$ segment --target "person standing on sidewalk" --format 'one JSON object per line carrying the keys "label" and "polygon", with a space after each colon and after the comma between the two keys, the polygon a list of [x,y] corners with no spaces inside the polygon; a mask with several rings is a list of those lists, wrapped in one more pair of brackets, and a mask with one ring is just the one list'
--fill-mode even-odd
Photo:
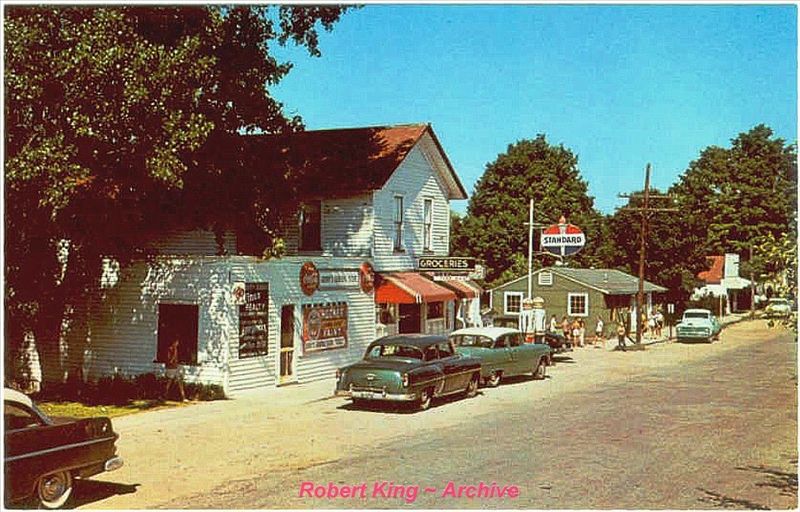
{"label": "person standing on sidewalk", "polygon": [[594,343],[601,341],[605,348],[605,340],[603,336],[604,324],[601,316],[598,316],[595,331],[595,336]]}
{"label": "person standing on sidewalk", "polygon": [[165,391],[165,398],[168,397],[171,388],[173,384],[177,384],[181,397],[182,402],[186,402],[185,392],[183,384],[182,377],[179,366],[179,341],[176,337],[168,347],[165,368],[166,366],[166,376],[168,380]]}
{"label": "person standing on sidewalk", "polygon": [[620,320],[617,324],[618,348],[622,350],[622,351],[626,351],[625,338],[627,334],[627,330],[624,323]]}

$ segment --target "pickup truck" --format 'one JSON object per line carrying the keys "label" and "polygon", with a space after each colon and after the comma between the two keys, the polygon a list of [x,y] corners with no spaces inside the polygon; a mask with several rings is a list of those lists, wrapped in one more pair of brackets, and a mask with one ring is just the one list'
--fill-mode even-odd
{"label": "pickup truck", "polygon": [[28,500],[47,509],[60,508],[66,504],[72,492],[74,479],[89,477],[102,472],[115,470],[122,466],[123,461],[116,453],[115,443],[118,437],[108,418],[100,417],[75,420],[50,418],[39,409],[29,397],[15,390],[3,389],[4,404],[5,448],[4,456],[5,502],[8,507]]}
{"label": "pickup truck", "polygon": [[710,310],[704,309],[688,309],[684,312],[682,320],[676,325],[676,334],[678,342],[685,341],[705,341],[710,343],[713,339],[718,338],[722,326]]}

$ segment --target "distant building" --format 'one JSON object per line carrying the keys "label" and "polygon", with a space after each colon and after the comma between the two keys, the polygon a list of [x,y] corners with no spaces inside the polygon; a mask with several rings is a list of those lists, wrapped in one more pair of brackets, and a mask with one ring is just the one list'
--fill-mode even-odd
{"label": "distant building", "polygon": [[[594,327],[598,316],[602,318],[606,326],[621,319],[631,326],[633,332],[636,327],[636,295],[638,291],[638,277],[613,269],[588,269],[561,267],[549,267],[533,272],[533,295],[543,298],[548,321],[553,314],[560,323],[563,316],[570,318],[583,318],[586,323],[587,333],[594,334]],[[527,297],[528,277],[527,275],[489,290],[491,314],[493,319],[493,325],[516,327],[522,306],[522,300]],[[645,299],[645,310],[650,311],[659,304],[657,294],[668,291],[664,287],[645,281],[644,285]]]}
{"label": "distant building", "polygon": [[725,298],[725,314],[750,308],[751,296],[750,287],[752,282],[739,276],[739,268],[740,258],[738,254],[706,256],[710,266],[709,270],[700,272],[697,277],[705,284],[695,289],[691,297],[694,301],[705,297]]}

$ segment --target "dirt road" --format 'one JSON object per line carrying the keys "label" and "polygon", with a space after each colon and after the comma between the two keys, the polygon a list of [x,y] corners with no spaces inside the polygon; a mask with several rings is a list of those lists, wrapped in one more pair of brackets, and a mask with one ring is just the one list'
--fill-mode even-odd
{"label": "dirt road", "polygon": [[[790,332],[768,329],[763,321],[736,324],[724,331],[721,342],[710,345],[655,344],[643,352],[620,353],[588,348],[578,350],[551,370],[547,381],[522,380],[484,391],[475,399],[447,401],[422,414],[353,410],[342,399],[329,399],[333,381],[254,393],[236,400],[141,414],[115,420],[126,466],[76,490],[76,502],[86,508],[274,508],[278,507],[395,508],[405,505],[394,498],[298,498],[302,482],[358,485],[386,481],[437,489],[420,493],[410,504],[422,508],[707,508],[787,508],[796,506],[797,372],[796,340]],[[519,497],[512,499],[475,499],[440,496],[449,481],[459,485],[484,483],[518,487]]]}

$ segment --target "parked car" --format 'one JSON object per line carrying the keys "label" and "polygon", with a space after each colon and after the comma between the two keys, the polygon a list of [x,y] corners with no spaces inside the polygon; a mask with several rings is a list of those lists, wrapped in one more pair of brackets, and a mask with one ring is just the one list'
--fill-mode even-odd
{"label": "parked car", "polygon": [[498,386],[502,378],[524,374],[531,374],[538,379],[543,379],[553,350],[546,344],[524,344],[524,336],[520,331],[508,328],[492,327],[484,328],[470,328],[453,331],[449,336],[455,345],[457,353],[479,359],[481,363],[481,378],[486,385],[493,387]]}
{"label": "parked car", "polygon": [[788,299],[782,298],[770,298],[766,306],[764,312],[767,317],[784,317],[789,315],[792,310],[792,306]]}
{"label": "parked car", "polygon": [[704,309],[689,309],[684,312],[682,319],[676,326],[676,335],[678,341],[706,341],[710,343],[713,339],[718,338],[722,326],[710,310]]}
{"label": "parked car", "polygon": [[350,397],[356,404],[368,401],[394,401],[415,403],[420,410],[428,409],[433,398],[459,393],[471,397],[476,396],[480,378],[480,362],[476,359],[457,354],[451,341],[445,336],[405,334],[383,337],[370,344],[362,360],[337,371],[336,395]]}
{"label": "parked car", "polygon": [[115,443],[119,435],[113,431],[110,419],[103,417],[75,420],[50,418],[39,409],[28,396],[12,389],[4,389],[5,450],[4,454],[5,500],[7,507],[27,500],[49,509],[59,508],[67,503],[72,492],[74,479],[89,477],[105,471],[112,471],[122,466],[124,460],[116,454]]}
{"label": "parked car", "polygon": [[[551,349],[553,353],[558,353],[563,352],[568,350],[566,339],[564,335],[556,332],[547,331],[545,334],[545,342]],[[551,357],[550,364],[554,364]]]}

